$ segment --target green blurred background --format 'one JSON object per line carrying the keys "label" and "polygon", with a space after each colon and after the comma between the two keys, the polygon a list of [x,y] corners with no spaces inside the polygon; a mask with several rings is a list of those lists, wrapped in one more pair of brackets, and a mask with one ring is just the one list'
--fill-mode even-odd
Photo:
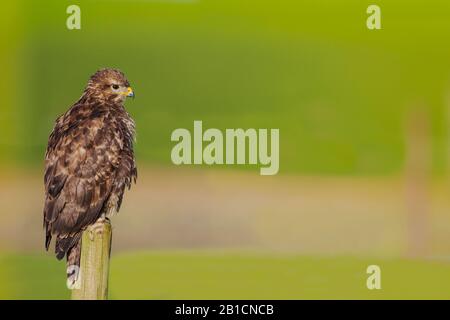
{"label": "green blurred background", "polygon": [[[126,106],[136,121],[138,133],[136,151],[140,173],[139,181],[126,196],[120,215],[113,219],[114,233],[110,297],[147,299],[206,298],[450,298],[450,200],[448,196],[450,171],[450,9],[449,1],[376,1],[382,12],[382,30],[366,29],[366,9],[372,1],[226,0],[170,0],[22,1],[4,3],[1,18],[0,85],[4,92],[0,107],[0,299],[68,298],[70,293],[65,288],[64,265],[44,251],[42,224],[43,188],[42,184],[43,154],[54,120],[79,98],[89,76],[101,67],[115,67],[124,71],[138,96]],[[257,166],[175,167],[170,160],[172,130],[182,127],[192,130],[193,120],[202,120],[204,128],[280,128],[280,174],[272,177],[260,176]],[[369,291],[365,286],[366,266],[378,263],[383,271],[382,291]],[[81,30],[66,29],[66,8],[73,3],[81,7]]]}

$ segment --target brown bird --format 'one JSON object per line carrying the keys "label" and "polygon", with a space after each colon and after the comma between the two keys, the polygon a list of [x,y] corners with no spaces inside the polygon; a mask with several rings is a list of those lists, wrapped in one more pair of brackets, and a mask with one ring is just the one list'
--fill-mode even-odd
{"label": "brown bird", "polygon": [[137,174],[133,146],[136,125],[123,106],[126,97],[135,97],[128,81],[122,72],[112,69],[101,69],[91,77],[81,97],[66,113],[58,117],[49,138],[45,159],[45,201],[44,210],[45,246],[48,251],[52,237],[56,237],[55,252],[57,259],[67,258],[67,286],[72,289],[79,275],[82,232],[89,226],[103,221],[120,209],[125,187],[130,188],[132,181],[136,182]]}

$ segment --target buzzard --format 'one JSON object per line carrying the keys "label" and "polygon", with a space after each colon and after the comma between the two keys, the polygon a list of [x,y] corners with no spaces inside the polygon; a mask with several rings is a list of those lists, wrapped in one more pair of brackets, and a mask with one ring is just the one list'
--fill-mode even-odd
{"label": "buzzard", "polygon": [[137,174],[133,146],[135,131],[135,123],[122,105],[127,97],[135,97],[128,81],[122,72],[114,69],[101,69],[91,76],[81,98],[65,113],[57,118],[49,139],[45,157],[45,197],[44,212],[45,246],[48,251],[52,236],[55,240],[55,253],[58,260],[67,257],[67,286],[72,289],[79,275],[82,232],[89,226],[102,222],[120,209],[125,188],[130,188],[132,181],[136,182]]}

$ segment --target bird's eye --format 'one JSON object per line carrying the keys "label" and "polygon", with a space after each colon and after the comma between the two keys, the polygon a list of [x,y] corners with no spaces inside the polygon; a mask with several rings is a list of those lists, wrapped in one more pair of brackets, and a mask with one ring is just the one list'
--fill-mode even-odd
{"label": "bird's eye", "polygon": [[111,86],[113,87],[112,88],[115,90],[119,89],[119,85],[115,84]]}

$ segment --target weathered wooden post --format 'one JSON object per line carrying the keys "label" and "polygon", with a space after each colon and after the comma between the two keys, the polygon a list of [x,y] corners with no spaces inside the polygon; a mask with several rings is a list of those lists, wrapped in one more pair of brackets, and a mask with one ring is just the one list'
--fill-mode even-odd
{"label": "weathered wooden post", "polygon": [[108,288],[109,266],[110,255],[112,235],[112,230],[110,222],[106,220],[100,227],[96,226],[95,232],[90,226],[82,235],[82,243],[80,267],[80,275],[75,285],[77,289],[72,289],[72,300],[106,300],[108,297]]}

